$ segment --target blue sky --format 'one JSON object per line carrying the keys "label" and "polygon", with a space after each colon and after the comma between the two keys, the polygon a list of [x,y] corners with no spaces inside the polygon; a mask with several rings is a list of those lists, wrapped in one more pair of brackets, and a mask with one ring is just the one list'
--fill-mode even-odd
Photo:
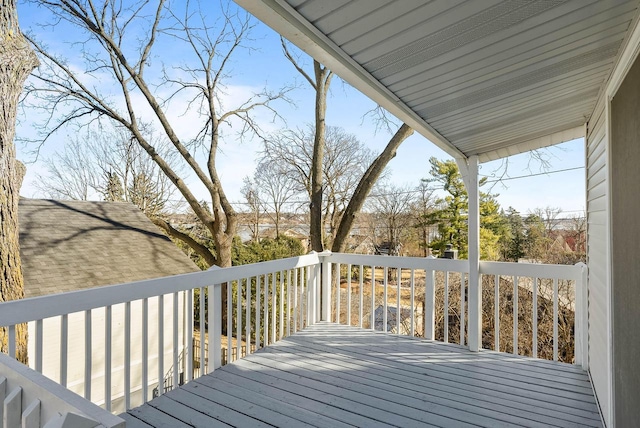
{"label": "blue sky", "polygon": [[[513,178],[496,184],[492,191],[499,194],[498,200],[503,208],[511,206],[524,213],[536,208],[553,207],[561,208],[568,216],[583,213],[585,206],[584,171],[584,142],[580,139],[545,150],[550,166],[544,175],[539,164],[532,161],[528,153],[509,158],[506,176]],[[296,82],[300,87],[289,94],[296,106],[281,105],[281,113],[286,119],[286,123],[271,124],[264,116],[264,126],[274,131],[285,126],[290,128],[303,127],[313,121],[313,93],[281,53],[279,37],[265,25],[258,22],[252,33],[254,50],[241,52],[232,65],[233,77],[227,81],[229,99],[245,96],[253,90],[259,90],[266,86],[274,88]],[[327,124],[339,126],[354,134],[372,150],[377,153],[383,149],[391,135],[385,131],[376,132],[372,121],[362,116],[376,105],[354,89],[334,78],[328,102]],[[391,181],[397,184],[415,186],[420,179],[428,176],[430,156],[445,159],[449,156],[417,133],[402,144],[395,159],[390,162]],[[252,173],[260,144],[257,140],[240,142],[228,137],[222,144],[218,162],[223,187],[233,201],[242,201],[239,191],[244,177]],[[70,40],[79,35],[68,29],[42,29],[36,25],[47,13],[19,1],[18,12],[22,28],[47,41],[50,48],[70,58],[73,64],[73,50],[63,39],[62,34]],[[28,170],[21,193],[27,197],[41,197],[33,183],[37,174],[45,173],[42,160],[57,151],[61,151],[73,129],[65,129],[41,148],[38,159],[32,154],[33,146],[18,145],[18,158],[26,162]],[[24,111],[19,120],[18,137],[32,135],[33,121],[40,116],[31,111]],[[161,45],[163,55],[153,57],[152,61],[168,63],[167,57],[180,60],[179,48],[169,45]],[[481,165],[480,173],[489,176],[501,173],[504,164],[501,160]],[[198,188],[195,180],[187,178],[196,188],[196,194],[205,195],[204,188]],[[183,117],[180,129],[189,130],[188,117]],[[527,178],[514,177],[535,175]],[[307,59],[308,66],[312,63]]]}

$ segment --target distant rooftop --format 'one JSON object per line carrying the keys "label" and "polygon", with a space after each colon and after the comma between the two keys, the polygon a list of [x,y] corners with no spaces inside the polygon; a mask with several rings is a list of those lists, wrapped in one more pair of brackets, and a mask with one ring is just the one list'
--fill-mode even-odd
{"label": "distant rooftop", "polygon": [[25,282],[25,297],[33,297],[50,294],[198,271],[198,267],[184,254],[133,204],[121,202],[58,201],[54,200],[20,199],[19,209],[21,257]]}

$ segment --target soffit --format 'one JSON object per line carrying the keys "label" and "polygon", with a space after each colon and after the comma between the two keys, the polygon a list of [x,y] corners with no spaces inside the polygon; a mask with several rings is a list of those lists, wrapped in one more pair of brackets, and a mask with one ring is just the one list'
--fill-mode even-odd
{"label": "soffit", "polygon": [[583,136],[583,129],[621,51],[627,33],[638,14],[639,0],[531,0],[435,1],[413,0],[235,0],[242,6],[436,144],[455,157],[478,155],[482,162]]}

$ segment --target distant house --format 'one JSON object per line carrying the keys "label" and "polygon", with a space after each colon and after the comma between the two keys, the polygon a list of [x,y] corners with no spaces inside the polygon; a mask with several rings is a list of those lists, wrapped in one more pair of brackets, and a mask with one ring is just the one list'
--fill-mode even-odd
{"label": "distant house", "polygon": [[[52,200],[21,199],[19,205],[20,241],[26,298],[198,271],[198,267],[184,254],[133,204],[120,202],[56,201]],[[67,384],[72,391],[82,394],[85,356],[84,341],[84,313],[69,315],[69,344]],[[43,374],[55,380],[60,379],[60,367],[58,353],[60,346],[60,319],[46,319],[43,328]],[[142,302],[136,302],[132,304],[131,361],[137,361],[137,367],[132,368],[132,386],[139,394],[142,390],[140,373],[142,330]],[[112,397],[117,410],[118,391],[122,391],[123,376],[117,373],[122,371],[124,337],[114,333],[112,339]],[[104,401],[104,351],[92,351],[92,382],[91,401],[101,405]],[[104,311],[92,311],[92,343],[104,343],[105,328]],[[149,361],[149,391],[158,384],[157,356],[154,352]],[[171,369],[171,328],[165,328],[165,372]],[[115,326],[124,322],[124,305],[117,305],[112,308],[112,321]],[[150,323],[148,333],[150,349],[158,349],[157,325]],[[173,303],[172,298],[165,298],[165,311],[167,322],[171,323]],[[35,353],[34,325],[29,325],[29,354]],[[149,318],[155,320],[158,308],[158,301],[149,301]],[[183,299],[180,295],[179,325],[182,333],[184,322]],[[52,349],[51,355],[47,357],[47,349]],[[33,369],[35,362],[30,360]]]}

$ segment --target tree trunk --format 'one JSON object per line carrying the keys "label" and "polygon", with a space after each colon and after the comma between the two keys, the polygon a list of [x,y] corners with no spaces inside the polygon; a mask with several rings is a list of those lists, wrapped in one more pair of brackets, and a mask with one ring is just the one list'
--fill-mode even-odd
{"label": "tree trunk", "polygon": [[394,135],[380,155],[371,164],[359,182],[342,217],[332,245],[332,252],[344,252],[347,242],[348,237],[356,217],[363,205],[368,195],[381,174],[388,164],[396,155],[397,150],[401,143],[414,133],[413,129],[404,123]]}
{"label": "tree trunk", "polygon": [[311,249],[318,252],[322,252],[324,248],[323,241],[324,234],[322,217],[323,183],[323,166],[326,126],[326,104],[327,92],[331,77],[331,72],[316,61],[314,61],[315,83],[316,94],[315,103],[315,126],[314,145],[312,157],[311,174],[310,232]]}
{"label": "tree trunk", "polygon": [[[38,63],[37,58],[20,32],[17,16],[15,0],[0,0],[0,102],[2,106],[0,110],[0,302],[24,298],[24,286],[20,258],[18,216],[19,191],[25,171],[24,166],[16,160],[14,143],[16,111],[19,97],[25,80]],[[27,363],[27,325],[18,325],[17,330],[16,356],[21,362]],[[8,348],[8,335],[6,329],[0,329],[0,350],[6,352]]]}

